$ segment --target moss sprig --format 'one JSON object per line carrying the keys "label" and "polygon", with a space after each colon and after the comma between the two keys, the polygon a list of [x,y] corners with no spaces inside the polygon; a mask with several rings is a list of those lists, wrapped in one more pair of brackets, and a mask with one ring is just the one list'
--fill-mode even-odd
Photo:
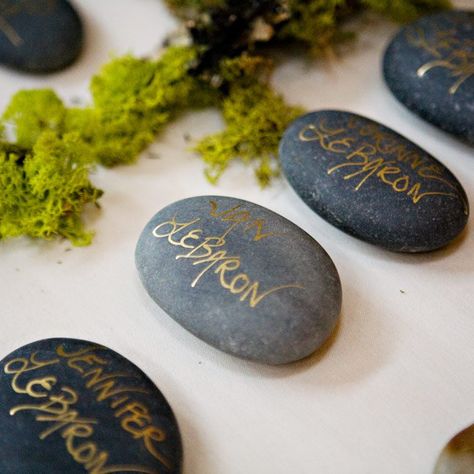
{"label": "moss sprig", "polygon": [[47,131],[42,134],[31,150],[15,146],[8,146],[4,144],[0,146],[0,186],[2,190],[0,197],[0,238],[15,237],[23,235],[49,240],[59,236],[70,240],[75,245],[81,246],[90,244],[93,234],[85,230],[81,218],[84,208],[90,204],[96,204],[103,192],[94,187],[89,180],[89,174],[94,165],[92,157],[77,134],[70,133],[60,137],[53,131]]}
{"label": "moss sprig", "polygon": [[256,80],[257,70],[264,69],[257,74],[267,76],[272,65],[260,58],[256,58],[245,54],[237,58],[222,60],[220,72],[222,78],[229,86],[228,92],[219,103],[226,126],[223,131],[206,137],[199,142],[195,148],[206,164],[205,174],[212,183],[216,183],[232,161],[239,159],[254,166],[256,176],[261,186],[266,186],[279,171],[278,167],[277,152],[279,141],[285,130],[295,118],[303,113],[303,108],[287,105],[282,97],[271,88],[267,80]]}

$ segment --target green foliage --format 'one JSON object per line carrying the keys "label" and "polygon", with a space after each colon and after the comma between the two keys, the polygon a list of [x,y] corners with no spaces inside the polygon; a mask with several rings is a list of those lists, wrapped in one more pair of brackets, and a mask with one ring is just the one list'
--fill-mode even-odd
{"label": "green foliage", "polygon": [[348,0],[289,0],[289,9],[290,13],[288,23],[284,25],[279,34],[281,38],[288,38],[302,42],[310,47],[312,53],[318,55],[327,51],[333,44],[345,39],[348,35],[340,30],[340,21],[343,15],[350,9]]}
{"label": "green foliage", "polygon": [[100,74],[93,78],[91,85],[94,107],[88,110],[74,109],[70,111],[67,123],[70,130],[80,130],[83,137],[93,148],[98,162],[108,166],[133,163],[144,149],[155,140],[158,133],[182,110],[189,107],[196,107],[207,104],[211,100],[209,90],[200,81],[188,74],[189,67],[197,57],[194,48],[172,47],[157,61],[139,59],[128,56],[114,60],[103,68]]}
{"label": "green foliage", "polygon": [[[423,14],[450,7],[450,0],[276,0],[269,4],[268,10],[261,15],[275,29],[277,34],[268,40],[278,39],[295,40],[308,46],[312,53],[318,55],[328,52],[338,42],[354,37],[352,33],[344,31],[342,27],[344,20],[354,14],[367,9],[376,11],[397,21],[404,22],[413,20]],[[229,9],[229,14],[235,14],[236,0],[167,0],[168,4],[181,16],[206,23],[207,19],[204,14],[212,8],[219,7],[224,12]],[[244,1],[238,10],[238,14],[245,15],[246,8],[251,8],[254,2]],[[275,11],[283,12],[283,21],[281,14],[274,15]],[[215,40],[220,41],[217,36]],[[250,41],[248,47],[252,46]],[[206,45],[212,47],[215,45]]]}
{"label": "green foliage", "polygon": [[155,138],[158,132],[182,109],[206,105],[216,100],[216,93],[201,81],[188,74],[189,65],[197,58],[195,48],[171,48],[157,61],[142,60],[128,56],[114,60],[103,68],[99,75],[93,78],[91,85],[93,104],[86,108],[66,108],[52,90],[20,91],[13,97],[2,118],[3,123],[11,124],[16,135],[16,144],[0,143],[0,238],[24,235],[48,239],[58,236],[66,237],[76,245],[90,244],[92,234],[83,231],[81,216],[86,203],[96,203],[101,194],[89,181],[89,173],[94,163],[100,163],[107,166],[132,163]]}
{"label": "green foliage", "polygon": [[167,4],[174,10],[179,14],[183,14],[186,15],[186,13],[194,10],[203,11],[210,8],[225,7],[226,3],[226,0],[166,0]]}
{"label": "green foliage", "polygon": [[206,137],[198,143],[195,149],[202,157],[207,166],[206,175],[211,182],[215,183],[226,169],[231,161],[238,158],[247,163],[254,163],[256,176],[262,186],[267,185],[274,176],[278,174],[277,152],[280,139],[290,122],[302,113],[303,109],[287,105],[281,96],[275,93],[266,81],[255,80],[256,69],[262,64],[261,59],[244,55],[236,59],[223,61],[221,66],[222,72],[222,77],[229,81],[230,87],[228,95],[223,98],[220,105],[226,125],[225,131]]}
{"label": "green foliage", "polygon": [[421,15],[428,12],[432,12],[448,8],[451,6],[450,0],[362,0],[362,3],[366,6],[390,17],[396,21],[402,22],[406,22],[414,20]]}
{"label": "green foliage", "polygon": [[102,193],[89,182],[89,175],[93,159],[77,134],[67,134],[60,138],[54,131],[48,131],[43,133],[32,149],[28,151],[12,145],[0,145],[0,187],[3,191],[0,195],[0,239],[25,235],[35,238],[50,239],[60,236],[68,239],[75,245],[87,245],[91,242],[92,234],[84,230],[81,216],[86,204],[96,203]]}
{"label": "green foliage", "polygon": [[44,90],[26,90],[20,91],[14,95],[3,115],[2,120],[6,123],[10,123],[14,126],[16,135],[16,143],[23,147],[33,147],[41,134],[45,130],[50,130],[62,132],[63,122],[66,114],[66,110],[62,102],[54,92],[48,88]]}
{"label": "green foliage", "polygon": [[[61,236],[71,240],[76,245],[85,245],[91,242],[91,233],[84,230],[81,216],[87,204],[96,204],[102,193],[91,184],[89,177],[90,171],[96,163],[108,166],[132,163],[166,125],[182,111],[204,106],[217,106],[222,112],[226,126],[222,132],[204,138],[196,146],[206,165],[206,174],[211,182],[216,182],[232,160],[239,159],[254,166],[257,179],[264,187],[278,172],[277,149],[280,138],[290,122],[303,112],[301,108],[289,106],[270,86],[270,62],[256,55],[230,51],[230,57],[223,56],[219,41],[228,28],[224,27],[204,37],[214,41],[214,45],[201,44],[187,47],[169,47],[159,60],[140,59],[128,56],[112,60],[91,81],[92,104],[85,108],[67,108],[52,90],[20,91],[13,97],[0,122],[0,133],[9,125],[15,133],[15,143],[0,142],[0,239],[22,235],[47,239]],[[269,41],[285,39],[296,40],[305,44],[315,53],[323,53],[346,35],[340,32],[343,20],[363,8],[374,10],[403,21],[411,19],[422,13],[448,6],[448,0],[276,0],[263,19],[264,26],[270,29]],[[209,21],[208,10],[215,7],[226,8],[231,0],[167,0],[170,4],[188,18],[194,13],[205,23]],[[241,32],[237,31],[230,44],[251,48],[255,46],[251,30],[255,18],[251,18]],[[232,0],[232,11],[240,15],[241,5]]]}
{"label": "green foliage", "polygon": [[32,147],[44,131],[53,130],[60,135],[74,131],[90,148],[89,152],[97,162],[107,166],[133,163],[144,149],[155,140],[156,136],[162,129],[181,110],[188,107],[204,105],[211,102],[213,98],[210,88],[205,86],[202,82],[188,74],[189,67],[196,58],[195,48],[172,47],[157,61],[139,59],[129,56],[116,59],[105,65],[100,73],[91,80],[91,90],[94,102],[89,108],[66,108],[52,90],[39,90],[21,91],[15,95],[3,116],[3,121],[12,124],[16,132],[16,144],[27,147]]}

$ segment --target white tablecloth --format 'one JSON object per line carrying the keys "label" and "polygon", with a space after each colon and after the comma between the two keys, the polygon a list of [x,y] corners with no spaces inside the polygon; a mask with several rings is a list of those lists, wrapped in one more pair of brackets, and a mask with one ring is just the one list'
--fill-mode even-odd
{"label": "white tablecloth", "polygon": [[[444,443],[457,431],[474,421],[474,230],[472,223],[458,241],[445,250],[425,255],[400,255],[387,252],[350,237],[325,222],[306,207],[282,179],[262,192],[246,167],[235,163],[215,188],[204,179],[202,162],[188,150],[183,135],[189,133],[195,138],[218,129],[222,122],[217,111],[206,111],[185,116],[167,129],[153,148],[162,159],[142,158],[136,166],[97,171],[92,180],[105,191],[102,211],[88,214],[88,224],[98,231],[92,247],[70,250],[67,242],[44,243],[21,239],[0,243],[0,358],[22,345],[39,339],[60,336],[91,340],[109,346],[140,366],[166,395],[175,412],[183,435],[186,474],[429,474]],[[242,361],[213,349],[185,331],[153,303],[142,288],[134,266],[134,245],[145,223],[158,210],[176,200],[198,194],[224,194],[248,199],[281,213],[315,237],[331,255],[340,271],[344,294],[342,320],[334,342],[324,354],[290,366],[273,368]],[[412,115],[395,100],[381,80],[381,54],[396,26],[369,21],[352,51],[333,65],[310,63],[303,58],[290,59],[277,69],[273,84],[290,102],[303,104],[307,109],[334,108],[349,109],[380,121],[412,139],[447,165],[460,179],[474,204],[474,150]],[[2,109],[15,89],[52,86],[65,98],[86,97],[89,78],[111,55],[151,53],[176,23],[159,0],[79,0],[75,2],[85,19],[88,41],[82,60],[63,73],[37,78],[0,68],[0,105]],[[467,0],[457,5],[474,6],[473,0]]]}

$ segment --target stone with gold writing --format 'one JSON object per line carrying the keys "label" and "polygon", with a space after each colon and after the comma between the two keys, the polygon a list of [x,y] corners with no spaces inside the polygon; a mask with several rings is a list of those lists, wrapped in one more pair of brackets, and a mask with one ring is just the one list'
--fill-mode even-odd
{"label": "stone with gold writing", "polygon": [[26,72],[37,73],[47,73],[62,70],[76,60],[82,50],[83,42],[83,30],[82,23],[76,11],[67,0],[0,0],[0,64]]}
{"label": "stone with gold writing", "polygon": [[466,428],[451,439],[441,453],[438,459],[434,470],[434,474],[470,474],[474,473],[474,423],[472,425]]}
{"label": "stone with gold writing", "polygon": [[214,347],[238,357],[272,365],[289,363],[306,357],[319,348],[330,336],[338,321],[341,304],[341,286],[337,270],[327,253],[314,239],[284,217],[253,203],[229,197],[200,196],[173,203],[156,214],[145,227],[136,247],[136,264],[142,283],[153,300],[176,321],[192,333]]}
{"label": "stone with gold writing", "polygon": [[443,247],[459,235],[464,228],[468,219],[469,207],[466,195],[460,183],[446,167],[422,149],[394,131],[376,122],[349,112],[326,110],[307,114],[294,121],[285,132],[280,145],[280,158],[284,174],[291,185],[306,204],[330,223],[349,234],[365,241],[393,251],[410,253],[430,251]]}
{"label": "stone with gold writing", "polygon": [[130,473],[153,474],[181,473],[182,447],[177,422],[167,401],[153,383],[139,368],[117,353],[103,346],[80,340],[60,338],[44,340],[29,344],[13,352],[0,362],[0,424],[2,431],[0,438],[0,473],[5,474],[41,474],[45,473],[90,474]]}
{"label": "stone with gold writing", "polygon": [[388,46],[385,54],[383,67],[386,83],[397,99],[412,111],[433,124],[459,137],[474,146],[474,11],[449,11],[424,17],[400,30]]}

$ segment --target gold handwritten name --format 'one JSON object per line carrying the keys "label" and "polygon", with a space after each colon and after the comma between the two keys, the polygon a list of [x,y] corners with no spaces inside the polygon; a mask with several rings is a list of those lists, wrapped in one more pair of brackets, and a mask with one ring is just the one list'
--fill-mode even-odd
{"label": "gold handwritten name", "polygon": [[421,27],[407,32],[407,40],[413,45],[424,50],[434,58],[423,65],[416,71],[419,78],[424,77],[427,73],[435,68],[442,68],[449,72],[450,76],[454,79],[454,83],[449,87],[449,94],[454,95],[459,89],[470,77],[474,75],[474,40],[469,38],[460,39],[457,35],[456,28],[452,28],[448,30],[439,30],[435,32],[432,40],[427,38],[425,32]]}
{"label": "gold handwritten name", "polygon": [[94,434],[97,420],[82,417],[77,410],[73,408],[80,398],[77,391],[68,386],[62,386],[59,390],[53,391],[58,383],[57,376],[50,375],[33,378],[35,371],[46,370],[51,366],[64,363],[71,369],[79,373],[85,383],[85,387],[95,393],[97,402],[107,402],[113,411],[113,415],[119,422],[122,429],[131,435],[133,439],[142,441],[148,452],[168,470],[172,469],[172,462],[160,452],[159,444],[167,439],[165,431],[153,425],[151,413],[147,406],[133,398],[134,393],[148,394],[148,390],[132,385],[124,385],[120,381],[125,378],[137,379],[135,375],[123,372],[107,372],[106,367],[110,364],[99,352],[105,348],[98,346],[90,346],[75,352],[67,352],[63,345],[56,348],[56,357],[48,360],[40,360],[37,353],[33,353],[29,358],[19,358],[11,360],[5,365],[4,372],[13,376],[11,386],[15,393],[27,395],[34,399],[43,399],[40,403],[19,405],[9,410],[12,416],[22,411],[31,411],[37,413],[36,421],[53,423],[50,427],[41,432],[39,439],[44,440],[56,432],[64,439],[68,453],[91,474],[106,474],[120,472],[136,472],[148,474],[155,474],[159,471],[144,466],[124,465],[107,466],[109,453],[98,448],[97,444],[90,439]]}
{"label": "gold handwritten name", "polygon": [[108,361],[96,353],[102,349],[96,346],[91,346],[69,354],[63,346],[59,346],[56,351],[58,356],[65,359],[68,366],[80,374],[85,381],[85,386],[97,394],[96,399],[99,402],[109,401],[109,405],[114,411],[114,417],[120,420],[121,427],[135,439],[142,441],[145,447],[150,454],[168,469],[172,468],[171,462],[160,452],[158,445],[166,440],[166,432],[152,424],[152,417],[148,408],[143,404],[133,399],[131,394],[136,393],[148,394],[148,391],[138,387],[121,385],[118,379],[127,378],[135,378],[135,376],[120,372],[104,373],[104,366],[108,366]]}
{"label": "gold handwritten name", "polygon": [[9,412],[12,417],[21,412],[35,412],[35,421],[43,423],[51,424],[39,434],[39,440],[45,440],[55,433],[59,434],[64,440],[67,451],[75,461],[83,466],[89,474],[108,474],[122,472],[132,472],[148,474],[157,474],[156,470],[141,466],[129,465],[107,465],[109,458],[109,453],[99,448],[97,444],[91,439],[98,423],[95,419],[83,417],[75,407],[80,398],[77,391],[68,386],[57,387],[58,383],[57,377],[52,375],[36,376],[36,371],[60,364],[60,359],[39,360],[36,352],[28,358],[22,357],[13,359],[5,364],[4,372],[9,375],[13,375],[11,386],[14,392],[18,394],[27,395],[36,401],[35,403],[23,404],[12,407]]}
{"label": "gold handwritten name", "polygon": [[242,264],[242,258],[237,255],[231,255],[225,247],[227,243],[226,237],[238,226],[244,224],[243,229],[244,233],[255,230],[252,241],[256,242],[278,234],[264,231],[265,221],[261,219],[252,219],[251,213],[239,205],[224,211],[218,211],[217,201],[210,201],[210,216],[225,222],[229,222],[230,226],[219,236],[204,236],[204,228],[196,226],[201,222],[201,217],[185,222],[179,222],[175,217],[156,226],[153,231],[153,236],[159,239],[166,239],[169,244],[179,248],[186,249],[186,252],[176,255],[176,260],[186,259],[191,261],[193,266],[202,268],[191,283],[192,288],[196,287],[201,279],[209,272],[217,275],[220,286],[234,295],[239,295],[240,302],[247,302],[251,308],[254,308],[266,298],[275,293],[290,288],[305,289],[301,284],[287,284],[276,286],[264,291],[260,289],[261,281],[252,280],[247,273],[240,271]]}
{"label": "gold handwritten name", "polygon": [[[464,205],[464,212],[468,214],[468,206],[458,187],[443,176],[443,167],[429,160],[423,153],[409,148],[391,133],[383,131],[377,124],[370,123],[361,125],[357,118],[351,117],[346,127],[331,128],[324,119],[317,123],[307,125],[300,130],[299,139],[304,142],[310,142],[317,141],[324,150],[340,155],[345,161],[328,167],[327,174],[331,175],[342,170],[342,178],[346,181],[355,181],[354,190],[359,191],[370,178],[374,178],[391,188],[394,192],[406,194],[415,205],[428,196],[441,196],[460,199]],[[403,167],[407,167],[416,173],[417,178],[411,177],[403,171]],[[434,184],[441,185],[445,189],[425,189],[430,185]],[[360,136],[365,138],[360,142]]]}

